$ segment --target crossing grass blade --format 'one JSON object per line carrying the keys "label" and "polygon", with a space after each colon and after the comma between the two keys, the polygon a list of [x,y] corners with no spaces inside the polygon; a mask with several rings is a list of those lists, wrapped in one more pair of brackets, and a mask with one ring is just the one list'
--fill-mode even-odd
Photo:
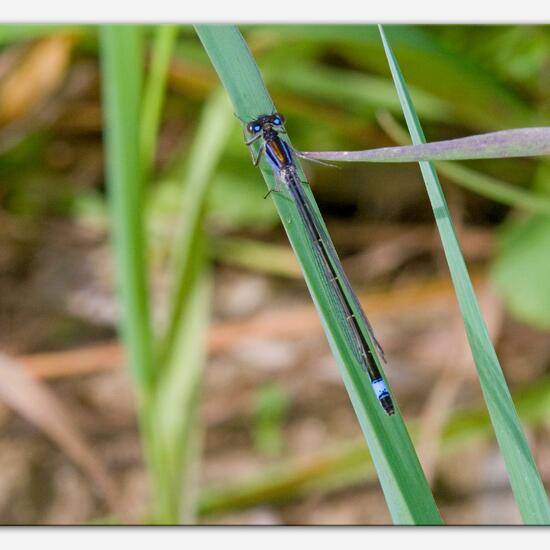
{"label": "crossing grass blade", "polygon": [[[451,161],[440,161],[435,163],[435,167],[450,180],[464,188],[492,200],[529,212],[550,215],[550,200],[547,194],[539,192],[527,190],[499,179],[495,177],[468,167],[460,163]],[[392,139],[398,143],[403,144],[408,143],[409,137],[407,131],[388,113],[379,113],[378,121],[381,126]]]}
{"label": "crossing grass blade", "polygon": [[302,152],[301,156],[305,158],[334,161],[349,162],[401,162],[451,160],[484,159],[537,156],[550,154],[550,128],[546,127],[539,128],[525,128],[506,130],[450,140],[413,145],[394,147],[388,147],[359,151]]}
{"label": "crossing grass blade", "polygon": [[[497,202],[535,213],[550,215],[550,200],[546,194],[526,190],[484,173],[472,169],[457,162],[437,160],[433,153],[433,149],[425,149],[440,143],[464,142],[460,140],[405,146],[409,139],[406,132],[387,110],[377,114],[378,122],[390,137],[403,146],[350,152],[342,151],[326,152],[296,152],[301,158],[343,162],[408,162],[424,160],[435,161],[436,168],[450,180],[466,189]],[[516,142],[518,149],[505,151],[494,150],[493,154],[500,158],[507,156],[524,156],[540,154],[547,148],[550,153],[550,128],[540,128],[536,129],[526,129],[528,138],[527,143]],[[541,138],[531,140],[534,136],[530,130],[543,130]],[[448,158],[447,151],[443,151],[438,158]],[[512,138],[517,137],[516,130],[510,130]],[[467,152],[461,151],[464,155],[463,159],[470,158]],[[413,151],[421,154],[406,155]]]}
{"label": "crossing grass blade", "polygon": [[[441,519],[398,408],[394,417],[388,417],[381,408],[371,388],[368,378],[358,365],[347,345],[343,330],[346,320],[342,320],[332,306],[332,300],[328,289],[318,275],[314,253],[310,246],[306,228],[302,224],[300,217],[286,198],[277,193],[271,193],[290,241],[304,273],[305,279],[324,326],[325,331],[371,453],[377,472],[393,521],[398,524],[440,524]],[[237,116],[244,120],[249,120],[261,114],[274,112],[275,108],[262,80],[257,66],[239,30],[233,26],[196,25],[196,30],[233,104]],[[262,174],[269,189],[275,186],[274,173],[266,166],[261,166]],[[319,224],[324,227],[320,214],[316,211]],[[306,189],[311,201],[315,204],[310,192]],[[243,155],[247,153],[243,144]]]}
{"label": "crossing grass blade", "polygon": [[[550,509],[542,481],[529,448],[495,351],[491,341],[476,298],[460,248],[446,202],[435,170],[429,161],[421,161],[420,166],[441,238],[464,323],[468,339],[479,377],[483,393],[495,432],[508,473],[514,495],[523,520],[527,524],[550,524]],[[425,143],[425,138],[406,85],[398,64],[382,27],[378,26],[390,68],[412,140],[415,145]]]}

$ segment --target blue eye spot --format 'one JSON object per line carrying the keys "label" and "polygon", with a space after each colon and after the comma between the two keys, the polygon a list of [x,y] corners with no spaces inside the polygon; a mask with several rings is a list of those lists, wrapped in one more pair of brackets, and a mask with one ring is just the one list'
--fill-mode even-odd
{"label": "blue eye spot", "polygon": [[255,127],[254,125],[254,130],[255,132],[259,132],[261,130],[261,126],[260,125],[256,125]]}
{"label": "blue eye spot", "polygon": [[280,125],[281,123],[281,122],[280,118],[276,117],[273,121],[274,124],[276,125]]}

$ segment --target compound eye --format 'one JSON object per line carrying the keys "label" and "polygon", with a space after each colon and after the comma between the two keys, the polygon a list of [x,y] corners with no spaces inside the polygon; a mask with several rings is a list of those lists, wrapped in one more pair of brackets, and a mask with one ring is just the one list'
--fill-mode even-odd
{"label": "compound eye", "polygon": [[261,126],[260,124],[256,124],[253,129],[255,134],[256,133],[257,133],[261,131]]}
{"label": "compound eye", "polygon": [[246,128],[249,133],[255,133],[255,131],[254,129],[256,125],[253,123],[248,123],[246,127]]}
{"label": "compound eye", "polygon": [[277,126],[281,126],[284,122],[284,118],[283,116],[279,114],[274,114],[271,120],[272,124],[276,125]]}

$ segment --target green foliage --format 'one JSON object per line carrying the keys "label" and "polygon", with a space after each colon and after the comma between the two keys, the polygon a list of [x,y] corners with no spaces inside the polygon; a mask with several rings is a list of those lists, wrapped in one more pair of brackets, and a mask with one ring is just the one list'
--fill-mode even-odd
{"label": "green foliage", "polygon": [[[546,524],[550,522],[550,509],[544,487],[520,424],[516,410],[479,308],[455,232],[448,208],[435,170],[429,161],[419,162],[440,235],[459,304],[472,354],[475,362],[484,396],[507,469],[514,495],[524,522],[530,524]],[[380,25],[380,31],[389,63],[411,136],[414,144],[425,143],[425,137],[398,64],[383,30]]]}
{"label": "green foliage", "polygon": [[[283,88],[313,99],[322,101],[324,105],[336,105],[357,115],[360,114],[365,121],[372,119],[377,109],[387,109],[393,112],[400,112],[399,103],[392,93],[393,87],[391,83],[387,78],[370,76],[347,69],[339,69],[311,63],[301,63],[295,61],[290,65],[283,63],[269,67],[266,77],[268,83],[272,82],[275,89]],[[429,120],[450,121],[454,120],[448,103],[428,93],[418,89],[413,91],[413,96],[419,105],[419,112]]]}
{"label": "green foliage", "polygon": [[[512,313],[518,318],[539,328],[550,328],[550,288],[548,284],[550,277],[550,265],[547,252],[550,241],[550,217],[546,215],[538,215],[525,218],[511,218],[500,228],[498,251],[491,274],[492,280]],[[547,202],[550,191],[550,166],[547,161],[540,164],[534,178],[534,187]]]}
{"label": "green foliage", "polygon": [[[533,125],[534,117],[526,104],[515,91],[505,86],[498,77],[441,43],[434,31],[407,25],[387,27],[388,36],[403,63],[407,68],[407,80],[410,84],[421,88],[446,101],[456,118],[478,130],[493,130]],[[325,42],[338,44],[339,53],[352,63],[362,68],[387,73],[387,68],[380,54],[380,45],[376,25],[351,25],[278,26],[271,29],[272,34],[277,33],[277,44],[285,43],[287,48],[292,48],[291,39],[295,42]],[[268,28],[255,29],[256,34],[268,34]]]}
{"label": "green foliage", "polygon": [[141,170],[139,139],[139,127],[142,83],[141,36],[138,28],[131,26],[109,26],[101,28],[103,92],[104,96],[108,183],[118,287],[122,305],[122,325],[123,335],[128,347],[129,363],[140,391],[139,396],[142,401],[147,400],[153,387],[154,374],[153,344],[150,324],[147,273],[144,253],[146,249],[143,221],[143,174]]}
{"label": "green foliage", "polygon": [[184,180],[186,184],[182,204],[181,221],[176,231],[175,246],[173,256],[173,276],[170,320],[162,346],[162,360],[169,357],[175,336],[179,329],[181,315],[188,297],[189,282],[187,278],[192,278],[197,266],[196,259],[200,254],[197,238],[201,231],[208,188],[215,168],[224,149],[233,117],[226,98],[217,91],[206,104],[200,126],[191,149]]}
{"label": "green foliage", "polygon": [[140,129],[140,150],[143,173],[149,175],[152,169],[153,156],[156,149],[156,141],[165,93],[168,67],[177,35],[177,27],[172,25],[161,25],[156,28],[148,78],[144,90],[141,122]]}
{"label": "green foliage", "polygon": [[186,210],[180,230],[175,237],[173,259],[174,307],[162,343],[154,342],[148,305],[145,224],[146,215],[144,182],[151,168],[156,140],[148,132],[156,133],[161,109],[167,64],[173,40],[157,41],[161,59],[147,87],[149,100],[141,104],[141,60],[140,34],[137,28],[126,26],[109,26],[101,29],[102,60],[108,175],[114,248],[122,308],[123,334],[139,400],[139,416],[147,462],[153,486],[153,522],[164,523],[194,522],[194,476],[190,475],[198,456],[200,436],[196,411],[203,364],[209,305],[209,278],[206,267],[202,226],[202,207],[212,169],[223,146],[226,135],[222,130],[213,136],[217,143],[212,143],[210,129],[212,115],[219,123],[227,106],[216,97],[206,105],[203,126],[189,160],[189,169],[182,195]]}
{"label": "green foliage", "polygon": [[249,175],[250,168],[248,164],[244,169],[238,171],[219,171],[215,177],[212,186],[212,190],[208,198],[208,207],[209,217],[213,223],[217,223],[229,229],[235,229],[252,228],[257,230],[268,229],[274,226],[278,216],[271,200],[258,201],[258,197],[265,192],[258,181],[254,171]]}
{"label": "green foliage", "polygon": [[255,447],[261,452],[268,455],[275,455],[280,454],[283,448],[283,424],[288,407],[288,398],[282,389],[274,384],[270,384],[261,387],[255,396],[254,405],[255,410],[253,424]]}
{"label": "green foliage", "polygon": [[541,328],[550,328],[550,292],[549,288],[550,274],[550,257],[548,253],[550,249],[550,218],[546,216],[537,216],[522,220],[509,222],[502,232],[500,242],[500,251],[492,272],[492,279],[496,287],[505,298],[508,306],[514,315],[523,320]]}

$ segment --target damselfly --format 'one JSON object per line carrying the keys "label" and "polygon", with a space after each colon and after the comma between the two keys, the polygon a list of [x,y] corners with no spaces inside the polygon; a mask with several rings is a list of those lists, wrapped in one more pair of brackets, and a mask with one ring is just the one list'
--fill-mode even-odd
{"label": "damselfly", "polygon": [[[333,244],[323,225],[319,224],[307,194],[305,193],[295,164],[290,146],[280,137],[279,133],[286,133],[284,126],[284,118],[281,114],[276,113],[269,115],[263,115],[246,124],[246,130],[251,137],[245,142],[248,147],[261,140],[260,146],[256,154],[251,150],[254,165],[258,165],[264,153],[277,178],[287,190],[307,231],[320,272],[325,279],[328,287],[332,290],[333,300],[345,322],[345,329],[348,342],[356,359],[368,374],[373,389],[377,398],[388,415],[394,415],[394,406],[389,392],[374,357],[377,352],[384,359],[383,351],[375,337],[371,327],[345,274]],[[372,346],[365,337],[354,311],[360,315],[369,334]],[[274,189],[270,191],[281,191]]]}

